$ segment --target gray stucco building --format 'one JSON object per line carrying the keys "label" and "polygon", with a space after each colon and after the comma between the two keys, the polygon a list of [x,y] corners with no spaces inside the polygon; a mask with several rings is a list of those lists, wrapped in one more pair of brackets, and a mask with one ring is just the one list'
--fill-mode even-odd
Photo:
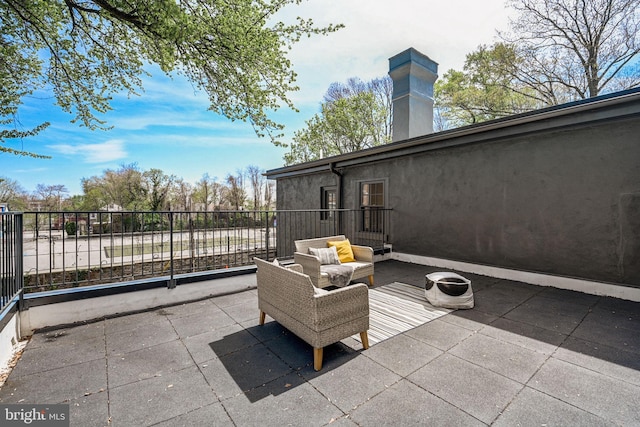
{"label": "gray stucco building", "polygon": [[389,223],[384,232],[395,258],[538,283],[633,299],[640,298],[640,89],[634,89],[452,130],[412,137],[367,150],[268,171],[266,177],[277,180],[277,209],[326,209],[327,194],[334,194],[339,208],[362,209],[381,207],[392,209]]}

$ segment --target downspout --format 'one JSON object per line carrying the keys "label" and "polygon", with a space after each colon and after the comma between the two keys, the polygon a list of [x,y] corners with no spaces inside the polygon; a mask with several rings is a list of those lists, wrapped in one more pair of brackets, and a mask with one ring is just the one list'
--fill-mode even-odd
{"label": "downspout", "polygon": [[342,189],[343,183],[343,175],[336,169],[335,168],[335,163],[331,162],[333,163],[330,163],[330,172],[337,176],[337,202],[338,206],[337,207],[338,209],[342,209],[343,207],[342,192],[343,193]]}
{"label": "downspout", "polygon": [[[330,165],[330,170],[332,174],[336,175],[337,179],[336,188],[337,186],[337,209],[343,209],[343,177],[342,173],[338,171],[335,167],[335,163],[331,161]],[[338,221],[337,228],[342,235],[343,233],[342,216],[341,212],[338,212]]]}

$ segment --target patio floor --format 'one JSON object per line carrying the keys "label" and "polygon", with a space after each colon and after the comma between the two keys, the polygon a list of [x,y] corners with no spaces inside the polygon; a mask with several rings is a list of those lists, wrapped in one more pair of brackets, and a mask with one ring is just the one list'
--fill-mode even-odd
{"label": "patio floor", "polygon": [[[640,304],[621,300],[461,273],[473,281],[476,308],[455,311],[361,351],[340,342],[324,349],[324,369],[315,373],[311,348],[267,317],[268,324],[259,327],[256,290],[35,334],[0,392],[1,403],[70,403],[71,426],[185,426],[376,425],[501,425],[640,425]],[[376,263],[376,286],[397,282],[424,286],[424,275],[439,269],[393,261]],[[256,283],[254,274],[245,278]]]}

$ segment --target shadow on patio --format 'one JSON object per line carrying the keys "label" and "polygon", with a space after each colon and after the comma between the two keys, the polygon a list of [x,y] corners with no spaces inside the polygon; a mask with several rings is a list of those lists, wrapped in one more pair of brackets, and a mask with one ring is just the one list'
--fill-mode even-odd
{"label": "shadow on patio", "polygon": [[[640,421],[640,338],[639,303],[461,273],[472,280],[477,305],[473,310],[457,310],[363,350],[351,339],[325,348],[324,368],[315,373],[311,348],[272,320],[259,327],[256,290],[35,334],[0,392],[1,403],[69,403],[72,425],[85,426],[121,425],[324,425],[338,421],[343,425],[558,425],[637,425]],[[394,261],[376,263],[376,284],[398,282],[424,287],[424,276],[437,269]]]}

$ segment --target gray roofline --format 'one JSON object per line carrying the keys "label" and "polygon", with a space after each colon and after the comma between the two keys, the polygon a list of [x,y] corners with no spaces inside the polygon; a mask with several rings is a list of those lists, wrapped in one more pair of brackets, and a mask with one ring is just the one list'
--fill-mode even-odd
{"label": "gray roofline", "polygon": [[[624,91],[536,110],[516,115],[408,139],[349,153],[267,171],[264,175],[270,179],[275,179],[330,171],[332,167],[337,168],[372,162],[383,159],[425,151],[501,138],[529,133],[542,129],[549,129],[549,119],[567,119],[558,121],[552,128],[564,127],[587,121],[594,121],[640,114],[640,87]],[[636,107],[621,115],[619,110],[623,105],[636,102]],[[570,116],[585,113],[579,120]],[[610,113],[599,113],[604,109],[610,109]]]}

